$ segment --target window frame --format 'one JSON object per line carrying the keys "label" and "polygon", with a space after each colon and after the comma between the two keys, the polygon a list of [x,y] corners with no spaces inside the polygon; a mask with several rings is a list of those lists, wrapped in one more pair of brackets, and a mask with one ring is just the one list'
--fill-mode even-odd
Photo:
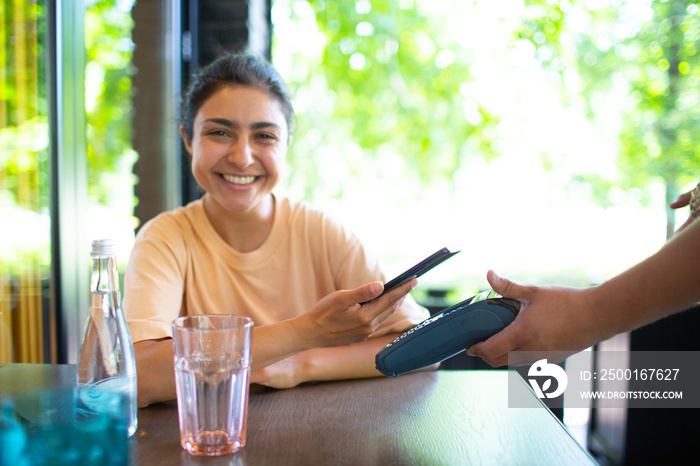
{"label": "window frame", "polygon": [[82,331],[82,324],[88,316],[89,268],[89,258],[86,249],[87,175],[85,93],[85,5],[83,0],[46,1],[47,17],[47,94],[49,122],[49,130],[51,245],[50,314],[55,320],[46,336],[56,349],[55,360],[59,363],[76,363]]}

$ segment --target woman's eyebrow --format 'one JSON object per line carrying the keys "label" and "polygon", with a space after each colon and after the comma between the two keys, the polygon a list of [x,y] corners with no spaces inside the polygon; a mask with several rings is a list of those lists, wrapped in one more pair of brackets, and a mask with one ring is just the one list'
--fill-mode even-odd
{"label": "woman's eyebrow", "polygon": [[221,118],[209,118],[202,121],[202,126],[206,123],[214,123],[222,125],[228,127],[236,129],[239,126],[234,122],[230,120]]}
{"label": "woman's eyebrow", "polygon": [[[202,124],[208,123],[208,122],[222,125],[231,128],[235,129],[239,127],[238,124],[230,120],[222,118],[208,118],[203,121]],[[252,123],[250,126],[251,129],[255,130],[263,128],[272,127],[279,129],[281,129],[280,125],[272,122],[263,121]]]}
{"label": "woman's eyebrow", "polygon": [[259,129],[269,127],[273,127],[279,129],[281,129],[280,125],[276,124],[277,123],[263,121],[261,122],[257,122],[250,125],[251,129]]}

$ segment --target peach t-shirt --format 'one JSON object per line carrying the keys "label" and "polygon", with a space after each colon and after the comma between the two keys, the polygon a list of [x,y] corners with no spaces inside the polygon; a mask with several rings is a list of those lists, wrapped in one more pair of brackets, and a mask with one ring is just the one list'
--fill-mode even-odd
{"label": "peach t-shirt", "polygon": [[[277,198],[274,222],[269,236],[261,247],[252,252],[240,253],[231,248],[217,233],[206,216],[201,199],[161,215],[146,223],[138,233],[126,272],[123,307],[133,342],[172,336],[171,323],[177,316],[203,314],[232,314],[250,316],[256,325],[270,324],[300,315],[310,310],[322,297],[341,289],[351,289],[375,280],[387,281],[377,260],[366,252],[358,238],[325,213],[303,203],[292,203],[286,198]],[[428,312],[408,296],[400,308],[375,332],[375,336],[402,331],[428,318]]]}

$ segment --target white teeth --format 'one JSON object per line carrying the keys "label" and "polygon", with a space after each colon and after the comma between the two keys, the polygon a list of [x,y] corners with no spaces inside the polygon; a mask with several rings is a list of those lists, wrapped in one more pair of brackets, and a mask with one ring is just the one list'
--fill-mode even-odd
{"label": "white teeth", "polygon": [[223,174],[223,178],[228,182],[235,184],[244,185],[250,184],[254,182],[256,178],[255,176],[235,176]]}

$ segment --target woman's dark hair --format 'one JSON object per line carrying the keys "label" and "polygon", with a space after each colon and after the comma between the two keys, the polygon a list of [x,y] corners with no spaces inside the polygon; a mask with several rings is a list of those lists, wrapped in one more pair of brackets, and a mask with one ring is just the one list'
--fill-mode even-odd
{"label": "woman's dark hair", "polygon": [[268,94],[279,101],[286,121],[289,138],[293,134],[295,123],[295,114],[285,85],[280,75],[272,65],[256,55],[227,53],[199,71],[193,78],[182,102],[181,123],[184,127],[187,140],[191,140],[193,136],[193,125],[195,117],[200,108],[205,101],[220,89],[229,86],[246,86],[255,88]]}

